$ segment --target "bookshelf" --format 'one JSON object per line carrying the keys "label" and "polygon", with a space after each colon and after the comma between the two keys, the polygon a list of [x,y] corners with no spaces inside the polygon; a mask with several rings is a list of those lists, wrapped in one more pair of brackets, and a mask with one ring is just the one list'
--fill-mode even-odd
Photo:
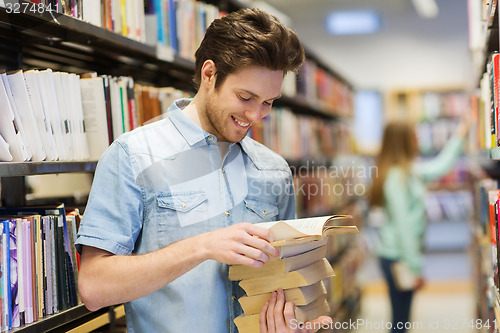
{"label": "bookshelf", "polygon": [[[479,155],[483,154],[486,160],[481,166],[484,172],[474,176],[474,199],[476,210],[471,224],[472,236],[471,253],[473,260],[473,277],[475,286],[477,318],[497,324],[499,319],[500,299],[498,277],[498,215],[495,211],[497,205],[494,194],[499,188],[498,161],[500,157],[498,143],[492,129],[499,126],[491,124],[498,119],[494,106],[497,98],[494,86],[495,76],[492,72],[492,52],[499,52],[499,37],[498,0],[482,3],[478,1],[470,1],[469,16],[470,47],[472,54],[473,67],[476,80],[471,96],[472,109],[476,116],[478,126],[475,141],[475,145]],[[491,332],[498,332],[498,325],[493,325],[486,331]]]}
{"label": "bookshelf", "polygon": [[[74,73],[95,72],[112,76],[132,76],[135,82],[145,83],[159,87],[174,87],[181,90],[193,92],[192,81],[194,62],[164,48],[138,41],[109,30],[67,15],[47,11],[39,12],[11,13],[5,8],[0,7],[0,48],[5,51],[0,56],[0,68],[7,71],[20,69],[49,68],[53,70]],[[320,123],[336,124],[351,117],[353,112],[353,87],[337,73],[319,61],[311,52],[307,52],[307,77],[300,82],[312,81],[313,83],[297,88],[297,94],[285,95],[275,102],[275,106],[289,109],[296,117],[306,117]],[[97,161],[69,161],[65,162],[0,162],[1,206],[21,206],[26,203],[25,176],[83,172],[90,173],[95,171]],[[88,312],[82,304],[13,331],[17,332],[64,331],[73,332],[74,326],[81,326],[79,332],[92,330],[90,322],[103,323],[122,314],[122,310],[112,307],[93,313]],[[334,141],[346,133],[347,137],[340,147],[330,147],[324,152],[287,158],[291,166],[297,169],[305,166],[308,160],[315,160],[317,166],[329,168],[334,165],[334,156],[352,154],[347,124],[342,126],[338,131],[323,139]],[[355,206],[356,200],[351,197],[333,202],[328,201],[320,203],[315,210],[302,212],[303,217],[308,214],[321,215],[351,211]],[[229,12],[246,6],[242,2],[235,0],[214,0],[205,2],[218,6],[222,11]],[[335,261],[343,271],[343,266],[356,267],[343,261],[344,254],[351,251],[337,252]],[[346,281],[353,281],[354,268],[344,275]],[[316,76],[321,78],[322,86],[316,86]]]}

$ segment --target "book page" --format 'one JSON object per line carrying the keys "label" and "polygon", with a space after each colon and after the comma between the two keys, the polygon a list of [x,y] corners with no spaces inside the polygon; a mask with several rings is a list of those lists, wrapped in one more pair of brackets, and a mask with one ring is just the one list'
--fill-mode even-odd
{"label": "book page", "polygon": [[275,242],[282,240],[300,237],[311,235],[322,235],[324,225],[332,216],[322,216],[320,217],[316,217],[281,221],[273,222],[259,223],[258,225],[266,228],[270,230],[273,234]]}

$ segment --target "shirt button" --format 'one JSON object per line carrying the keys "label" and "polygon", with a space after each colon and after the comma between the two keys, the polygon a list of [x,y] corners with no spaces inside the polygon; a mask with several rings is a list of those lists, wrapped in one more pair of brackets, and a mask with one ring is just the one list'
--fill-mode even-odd
{"label": "shirt button", "polygon": [[263,211],[263,214],[267,216],[268,212],[267,214],[267,211]]}
{"label": "shirt button", "polygon": [[222,173],[225,173],[225,169],[223,168],[221,169]]}
{"label": "shirt button", "polygon": [[181,205],[184,209],[187,205],[186,204],[186,203],[183,202]]}
{"label": "shirt button", "polygon": [[230,216],[230,212],[228,211],[226,211],[225,214],[226,216]]}
{"label": "shirt button", "polygon": [[237,300],[237,297],[234,295],[232,295],[232,299],[235,300]]}
{"label": "shirt button", "polygon": [[213,141],[213,136],[209,136],[208,139],[209,141]]}

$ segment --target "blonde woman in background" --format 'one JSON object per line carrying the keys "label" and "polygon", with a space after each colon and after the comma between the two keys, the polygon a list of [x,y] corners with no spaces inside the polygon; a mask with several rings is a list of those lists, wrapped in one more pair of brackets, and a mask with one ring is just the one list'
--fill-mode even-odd
{"label": "blonde woman in background", "polygon": [[[465,116],[454,134],[441,151],[435,158],[424,162],[415,162],[419,152],[417,138],[414,125],[404,121],[395,121],[387,124],[384,132],[381,150],[377,159],[378,177],[374,177],[371,195],[371,205],[383,207],[387,216],[387,220],[380,229],[380,245],[377,251],[380,261],[382,271],[388,285],[392,310],[392,327],[391,332],[406,332],[405,325],[409,320],[412,299],[415,291],[424,285],[422,274],[423,263],[422,246],[424,231],[426,223],[425,214],[425,195],[426,191],[424,181],[436,180],[446,174],[454,165],[456,161],[461,154],[465,136],[469,127]],[[398,261],[403,262],[416,277],[416,282],[410,290],[397,290],[391,271],[391,266]]]}

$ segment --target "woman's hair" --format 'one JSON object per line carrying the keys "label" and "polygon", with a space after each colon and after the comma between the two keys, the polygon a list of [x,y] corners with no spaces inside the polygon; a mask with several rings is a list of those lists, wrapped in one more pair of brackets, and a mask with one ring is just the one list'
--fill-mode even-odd
{"label": "woman's hair", "polygon": [[248,66],[261,66],[273,70],[281,70],[285,73],[289,71],[296,71],[305,59],[305,54],[302,46],[296,34],[290,29],[281,24],[276,17],[258,9],[242,9],[213,21],[207,29],[204,38],[195,54],[196,69],[194,79],[197,90],[201,82],[201,68],[206,60],[214,61],[216,68],[216,88],[220,86],[228,75]]}
{"label": "woman's hair", "polygon": [[413,162],[418,153],[418,144],[416,135],[414,125],[408,122],[402,121],[394,121],[387,124],[384,131],[381,149],[376,161],[377,167],[377,176],[373,178],[373,181],[370,198],[371,205],[383,205],[384,201],[384,183],[389,169],[393,166],[397,166],[401,167],[405,175],[409,174]]}

